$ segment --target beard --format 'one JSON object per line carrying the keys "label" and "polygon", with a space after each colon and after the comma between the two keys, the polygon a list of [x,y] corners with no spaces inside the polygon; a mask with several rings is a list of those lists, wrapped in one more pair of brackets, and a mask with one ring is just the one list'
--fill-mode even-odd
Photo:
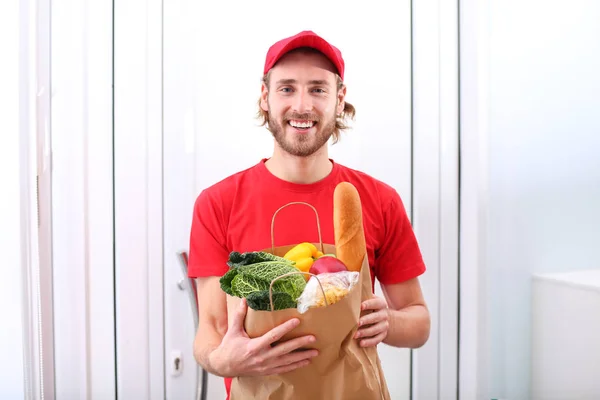
{"label": "beard", "polygon": [[[280,122],[273,117],[271,112],[269,112],[268,127],[277,143],[284,151],[291,155],[299,157],[307,157],[312,155],[327,143],[334,132],[336,124],[335,115],[327,119],[319,118],[318,115],[305,113],[301,114],[290,113],[285,115]],[[315,134],[286,134],[285,128],[287,127],[290,120],[307,120],[316,122],[315,126],[316,130]]]}

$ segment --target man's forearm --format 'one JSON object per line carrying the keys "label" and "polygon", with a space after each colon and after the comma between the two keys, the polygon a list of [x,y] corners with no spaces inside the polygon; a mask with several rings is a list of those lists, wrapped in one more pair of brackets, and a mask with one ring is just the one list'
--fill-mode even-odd
{"label": "man's forearm", "polygon": [[194,356],[198,364],[205,370],[210,373],[215,375],[219,375],[217,370],[212,364],[210,360],[210,354],[215,350],[216,346],[208,346],[200,347],[197,341],[194,346]]}
{"label": "man's forearm", "polygon": [[218,361],[220,360],[214,358],[214,352],[218,347],[218,345],[212,344],[202,344],[200,340],[196,340],[194,346],[194,356],[198,364],[205,370],[210,373],[214,375],[223,377],[228,376],[226,372]]}
{"label": "man's forearm", "polygon": [[389,327],[387,335],[383,342],[391,346],[409,348],[417,348],[423,346],[426,342],[429,336],[430,328],[430,318],[428,310],[424,305],[413,305],[400,310],[388,309],[389,315]]}

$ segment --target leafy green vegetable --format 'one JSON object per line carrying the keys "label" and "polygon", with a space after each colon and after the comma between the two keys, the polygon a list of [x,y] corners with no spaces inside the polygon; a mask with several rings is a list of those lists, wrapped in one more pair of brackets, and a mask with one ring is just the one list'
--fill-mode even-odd
{"label": "leafy green vegetable", "polygon": [[289,294],[294,301],[300,297],[304,290],[306,285],[306,281],[302,274],[295,274],[278,280],[274,283],[273,288],[273,293],[275,291]]}
{"label": "leafy green vegetable", "polygon": [[291,264],[295,263],[282,257],[277,256],[266,252],[250,252],[240,253],[234,251],[230,253],[229,258],[227,265],[231,268],[241,267],[240,266],[253,264],[268,261],[277,261]]}
{"label": "leafy green vegetable", "polygon": [[[258,291],[250,293],[246,298],[247,300],[248,306],[257,311],[271,311],[271,308],[269,298],[269,290],[264,291]],[[282,292],[277,292],[273,291],[273,302],[274,310],[279,310],[287,308],[296,308],[297,304],[288,293]]]}
{"label": "leafy green vegetable", "polygon": [[[286,273],[293,272],[299,272],[293,265],[288,262],[272,261],[267,261],[240,267],[237,269],[244,274],[258,277],[269,282],[269,283],[274,279]],[[288,277],[290,278],[294,277],[303,279],[301,274]],[[287,277],[282,279],[284,280],[288,278]]]}
{"label": "leafy green vegetable", "polygon": [[226,293],[232,296],[236,296],[235,295],[232,290],[232,282],[235,277],[238,274],[239,270],[235,268],[232,268],[226,273],[221,277],[220,282],[221,289]]}
{"label": "leafy green vegetable", "polygon": [[[271,279],[268,274],[262,275],[260,271],[247,269],[239,270],[231,281],[229,291],[235,296],[242,297],[246,297],[253,292],[269,290],[271,281],[279,276],[283,275],[283,273],[277,274]],[[292,275],[277,280],[273,285],[273,291],[288,293],[293,299],[297,299],[301,295],[305,285],[305,279],[300,275]],[[296,271],[287,271],[291,273]]]}
{"label": "leafy green vegetable", "polygon": [[[245,297],[248,301],[248,306],[256,310],[270,310],[269,293],[269,288],[273,280],[285,274],[298,271],[293,262],[278,256],[263,252],[253,252],[247,253],[231,252],[228,263],[230,270],[220,278],[220,283],[222,290],[232,296]],[[294,274],[277,280],[273,285],[273,299],[275,310],[297,307],[296,300],[302,293],[307,283],[302,274]]]}
{"label": "leafy green vegetable", "polygon": [[231,290],[235,296],[242,297],[246,297],[253,292],[266,290],[269,288],[270,282],[267,281],[252,275],[247,274],[238,274],[233,280],[231,286]]}

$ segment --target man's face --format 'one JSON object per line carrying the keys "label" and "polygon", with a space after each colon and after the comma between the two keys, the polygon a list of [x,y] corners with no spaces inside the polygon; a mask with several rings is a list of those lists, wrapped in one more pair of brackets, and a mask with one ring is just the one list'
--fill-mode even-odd
{"label": "man's face", "polygon": [[292,155],[302,157],[310,156],[326,144],[334,131],[336,120],[336,115],[342,112],[344,106],[343,102],[345,89],[338,92],[335,71],[331,62],[323,54],[313,53],[292,53],[283,57],[271,71],[268,90],[263,84],[261,100],[261,107],[269,113],[269,127],[278,145],[286,152]]}

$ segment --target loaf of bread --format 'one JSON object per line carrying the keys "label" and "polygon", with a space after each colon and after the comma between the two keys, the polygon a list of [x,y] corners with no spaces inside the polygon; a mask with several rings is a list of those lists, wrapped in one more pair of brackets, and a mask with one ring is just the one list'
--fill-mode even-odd
{"label": "loaf of bread", "polygon": [[336,252],[337,258],[345,264],[349,271],[360,271],[364,257],[366,253],[366,243],[363,225],[362,209],[359,194],[355,186],[347,182],[341,182],[336,187],[334,191],[334,204],[333,215]]}

